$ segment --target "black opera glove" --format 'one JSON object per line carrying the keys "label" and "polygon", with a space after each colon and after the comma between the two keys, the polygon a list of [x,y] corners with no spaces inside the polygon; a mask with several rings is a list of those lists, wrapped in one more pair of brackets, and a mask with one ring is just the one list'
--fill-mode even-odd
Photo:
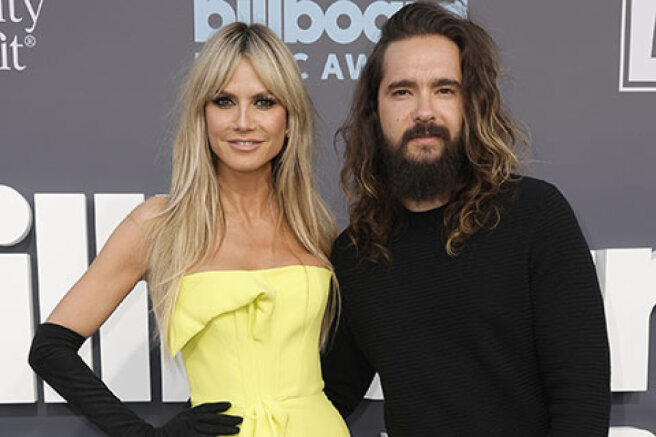
{"label": "black opera glove", "polygon": [[230,403],[226,402],[219,402],[202,404],[195,407],[186,409],[177,415],[163,426],[154,430],[153,434],[148,434],[148,437],[177,437],[181,436],[198,437],[222,435],[233,435],[238,433],[239,429],[236,425],[242,422],[242,418],[235,416],[218,414],[230,408]]}
{"label": "black opera glove", "polygon": [[85,340],[83,336],[63,326],[50,323],[45,323],[38,326],[30,349],[29,362],[33,369],[38,374],[75,408],[111,437],[167,437],[232,435],[240,432],[236,425],[243,420],[239,417],[220,414],[231,406],[226,402],[206,404],[184,410],[163,426],[157,428],[143,420],[117,398],[80,357],[77,352]]}

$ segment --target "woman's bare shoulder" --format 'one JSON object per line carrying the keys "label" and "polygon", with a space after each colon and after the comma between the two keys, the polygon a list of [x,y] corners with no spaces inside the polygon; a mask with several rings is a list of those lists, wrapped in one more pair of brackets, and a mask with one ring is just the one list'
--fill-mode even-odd
{"label": "woman's bare shoulder", "polygon": [[128,216],[130,218],[140,225],[148,223],[158,216],[166,207],[168,200],[168,196],[161,195],[157,195],[149,198],[137,206]]}

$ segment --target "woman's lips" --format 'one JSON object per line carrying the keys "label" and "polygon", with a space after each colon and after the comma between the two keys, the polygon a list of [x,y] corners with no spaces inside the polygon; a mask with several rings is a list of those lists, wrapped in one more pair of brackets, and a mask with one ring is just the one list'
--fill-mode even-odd
{"label": "woman's lips", "polygon": [[251,151],[257,149],[261,145],[262,141],[252,140],[233,140],[228,142],[231,148],[239,151],[246,152]]}

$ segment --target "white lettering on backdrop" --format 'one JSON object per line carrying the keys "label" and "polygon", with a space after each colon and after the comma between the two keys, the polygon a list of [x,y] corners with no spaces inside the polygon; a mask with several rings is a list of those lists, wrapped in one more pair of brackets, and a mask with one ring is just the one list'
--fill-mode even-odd
{"label": "white lettering on backdrop", "polygon": [[[354,42],[363,35],[371,42],[376,42],[380,36],[379,24],[411,1],[374,1],[362,8],[352,1],[341,0],[333,2],[324,10],[320,4],[311,0],[235,0],[233,5],[225,0],[194,0],[194,34],[196,43],[204,43],[220,28],[235,21],[264,24],[274,31],[286,44],[315,44],[325,35],[327,39],[338,45],[346,45]],[[362,53],[355,54],[331,52],[325,55],[322,65],[320,80],[357,80],[366,61],[366,55]],[[444,6],[462,16],[466,16],[468,0],[458,0],[451,2],[444,2]],[[308,53],[295,53],[294,57],[302,68],[301,62],[306,63],[309,59]],[[306,80],[309,76],[309,72],[303,71],[301,76]]]}
{"label": "white lettering on backdrop", "polygon": [[[21,54],[25,48],[33,48],[36,44],[36,38],[33,33],[37,25],[41,12],[43,0],[34,1],[28,0],[0,0],[0,24],[6,23],[6,27],[16,28],[20,29],[19,33],[15,33],[11,37],[11,29],[0,32],[0,71],[24,71],[27,67],[21,61]],[[26,35],[20,35],[23,31]]]}
{"label": "white lettering on backdrop", "polygon": [[624,92],[628,91],[639,92],[656,92],[656,2],[652,0],[623,0],[622,11],[620,57],[620,79],[619,90]]}
{"label": "white lettering on backdrop", "polygon": [[[608,249],[592,252],[604,297],[611,353],[612,374],[611,387],[614,392],[638,392],[647,390],[648,370],[649,326],[651,312],[656,303],[656,261],[650,248]],[[38,194],[34,194],[38,306],[37,311],[42,321],[87,267],[88,251],[86,199],[83,194]],[[0,330],[16,334],[6,346],[5,360],[2,365],[3,383],[0,387],[0,404],[36,403],[36,380],[27,364],[26,357],[35,323],[31,315],[35,314],[30,255],[25,253],[0,253],[0,292],[4,298],[0,311]],[[149,359],[147,291],[145,283],[139,283],[101,329],[101,358],[104,380],[124,401],[139,402],[150,401],[150,364]],[[32,225],[30,205],[15,189],[0,184],[0,247],[16,246],[28,235]],[[96,194],[94,198],[95,207],[96,247],[100,248],[124,216],[143,199],[143,194]],[[175,365],[164,365],[161,372],[164,402],[181,402],[188,398],[188,389],[183,372]],[[629,427],[612,427],[610,437],[654,437],[649,432]],[[369,398],[382,400],[383,394],[377,377],[368,393]],[[60,397],[47,388],[45,392],[45,402],[61,402]],[[80,353],[90,364],[90,348],[88,340]]]}

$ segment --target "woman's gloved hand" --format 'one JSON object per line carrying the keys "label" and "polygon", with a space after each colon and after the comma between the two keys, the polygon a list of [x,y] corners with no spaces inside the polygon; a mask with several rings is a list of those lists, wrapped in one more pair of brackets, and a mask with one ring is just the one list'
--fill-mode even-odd
{"label": "woman's gloved hand", "polygon": [[208,403],[199,405],[195,407],[186,409],[174,417],[164,425],[154,430],[153,437],[199,437],[223,435],[233,435],[239,433],[239,428],[236,426],[242,422],[241,417],[224,414],[220,414],[229,409],[231,404],[227,402],[218,402],[214,403]]}

